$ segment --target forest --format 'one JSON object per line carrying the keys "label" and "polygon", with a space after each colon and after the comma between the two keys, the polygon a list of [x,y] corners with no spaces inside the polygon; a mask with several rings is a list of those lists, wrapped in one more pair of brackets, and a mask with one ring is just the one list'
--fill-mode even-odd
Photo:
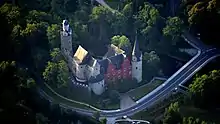
{"label": "forest", "polygon": [[[113,13],[107,8],[95,1],[83,0],[4,0],[0,2],[0,25],[1,29],[0,34],[1,38],[0,53],[0,78],[1,82],[0,93],[0,123],[23,123],[32,124],[56,123],[60,122],[65,123],[77,122],[79,120],[83,123],[101,123],[88,117],[84,117],[74,113],[61,112],[59,105],[52,105],[49,101],[42,98],[36,93],[38,89],[38,85],[42,83],[42,78],[48,82],[53,82],[55,87],[64,87],[67,82],[67,65],[61,58],[59,49],[60,45],[60,33],[61,23],[63,19],[68,19],[73,30],[73,47],[75,51],[79,44],[89,49],[91,53],[98,56],[102,56],[106,51],[106,45],[112,43],[122,47],[127,43],[128,39],[133,44],[137,30],[138,39],[142,51],[144,51],[144,61],[148,63],[145,68],[153,67],[151,71],[156,74],[160,74],[160,69],[155,66],[161,55],[179,55],[175,54],[178,48],[184,45],[181,38],[181,34],[185,29],[196,36],[198,35],[203,42],[207,44],[219,47],[217,40],[220,26],[220,4],[218,0],[202,0],[198,1],[188,0],[179,1],[151,0],[132,0],[116,1],[106,0],[110,7],[117,11]],[[210,71],[210,73],[206,72],[195,78],[190,86],[190,92],[192,95],[193,104],[197,107],[211,112],[216,111],[220,104],[218,100],[219,89],[219,72],[217,68]],[[183,117],[179,114],[178,103],[174,103],[166,110],[163,124],[174,124],[179,123],[188,124],[193,122],[199,124],[198,119],[189,117]],[[213,97],[217,99],[210,99]],[[200,122],[204,124],[207,122]]]}

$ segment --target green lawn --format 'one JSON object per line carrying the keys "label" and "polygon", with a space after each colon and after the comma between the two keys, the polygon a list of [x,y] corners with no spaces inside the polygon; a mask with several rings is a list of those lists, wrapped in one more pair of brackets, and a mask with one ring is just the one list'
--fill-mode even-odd
{"label": "green lawn", "polygon": [[54,99],[53,102],[58,104],[61,103],[65,103],[67,105],[79,108],[81,108],[89,110],[95,110],[87,106],[80,104],[77,103],[70,100],[66,100],[62,98],[61,98],[58,96],[48,88],[45,86],[41,86],[41,89],[48,95]]}
{"label": "green lawn", "polygon": [[103,107],[102,105],[97,103],[98,104],[91,104],[94,106],[100,109],[109,110],[115,109],[119,109],[120,107],[120,103],[111,103],[107,104]]}
{"label": "green lawn", "polygon": [[158,79],[154,80],[152,83],[148,84],[144,84],[146,85],[144,86],[139,87],[134,90],[130,92],[128,92],[128,94],[133,100],[137,101],[138,100],[147,94],[152,91],[164,82],[165,81],[160,80],[156,80]]}
{"label": "green lawn", "polygon": [[92,106],[99,109],[111,110],[112,109],[119,109],[120,107],[120,101],[117,103],[110,102],[105,104],[105,106],[103,106],[102,101],[103,101],[107,98],[103,96],[101,96],[91,95],[87,89],[78,87],[73,87],[73,86],[69,89],[64,87],[59,89],[53,88],[51,89],[53,90],[63,97],[68,98],[66,99],[61,98],[58,96],[53,92],[52,92],[46,85],[41,88],[48,94],[48,95],[53,97],[56,100],[53,102],[58,103],[60,103],[61,102],[66,104],[69,105],[79,108],[95,110],[89,107],[89,106],[77,103],[78,102],[84,103]]}

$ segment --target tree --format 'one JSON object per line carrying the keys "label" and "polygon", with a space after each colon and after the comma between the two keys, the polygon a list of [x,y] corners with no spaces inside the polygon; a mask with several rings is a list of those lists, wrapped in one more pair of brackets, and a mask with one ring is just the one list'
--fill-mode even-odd
{"label": "tree", "polygon": [[194,29],[194,33],[199,34],[200,34],[200,39],[207,44],[211,44],[214,45],[219,46],[218,42],[216,42],[216,39],[218,39],[218,31],[220,27],[219,20],[220,22],[220,17],[219,13],[220,3],[218,0],[207,0],[193,1],[187,0],[186,7],[186,8],[190,8],[185,11],[187,11],[188,21],[190,24],[192,29]]}
{"label": "tree", "polygon": [[63,86],[67,86],[68,80],[69,82],[69,76],[70,78],[69,73],[70,73],[69,70],[67,63],[63,60],[61,60],[60,62],[59,60],[58,67],[59,68],[57,77],[58,87],[59,88]]}
{"label": "tree", "polygon": [[145,76],[146,75],[144,78],[148,80],[150,80],[155,76],[161,73],[160,67],[159,66],[160,62],[160,58],[159,57],[156,53],[155,51],[152,51],[148,53],[146,52],[144,53],[143,58],[144,63],[143,66],[143,72],[146,72]]}
{"label": "tree", "polygon": [[48,62],[44,72],[43,71],[43,76],[45,80],[49,83],[56,84],[55,82],[58,80],[56,78],[58,74],[57,71],[58,73],[58,68],[57,63],[52,62]]}
{"label": "tree", "polygon": [[48,62],[46,67],[43,73],[43,76],[46,81],[50,84],[53,84],[51,85],[58,87],[56,88],[60,88],[64,86],[67,86],[67,84],[69,80],[69,71],[67,63],[63,60],[61,60],[57,62],[50,62],[50,61]]}
{"label": "tree", "polygon": [[13,26],[18,24],[18,20],[21,18],[20,9],[17,7],[10,4],[3,4],[5,5],[1,6],[0,10],[0,14],[4,15],[6,19],[10,25],[14,25]]}
{"label": "tree", "polygon": [[178,102],[174,102],[176,103],[173,103],[165,110],[163,124],[177,124],[181,122],[182,120],[181,116],[179,112],[179,106]]}
{"label": "tree", "polygon": [[23,9],[28,10],[37,10],[49,12],[51,8],[50,1],[51,0],[31,0],[33,1],[25,0],[20,0],[17,2],[19,6]]}
{"label": "tree", "polygon": [[101,124],[107,124],[107,119],[105,118],[101,120]]}
{"label": "tree", "polygon": [[198,118],[194,119],[196,118],[190,117],[184,117],[182,123],[183,124],[209,124],[207,122],[203,121],[202,121]]}
{"label": "tree", "polygon": [[33,23],[48,22],[52,22],[50,23],[55,22],[57,21],[55,20],[53,20],[52,15],[42,11],[32,10],[33,11],[29,11],[27,17],[26,15],[26,19],[27,23]]}
{"label": "tree", "polygon": [[114,32],[114,34],[120,34],[125,33],[127,32],[126,28],[127,30],[126,25],[127,27],[128,16],[127,18],[124,14],[117,11],[115,12],[114,12],[110,21],[111,27],[111,28]]}
{"label": "tree", "polygon": [[[167,36],[171,37],[172,41],[174,41],[174,39],[180,36],[181,36],[181,34],[183,31],[183,21],[178,17],[168,17],[167,22],[166,20],[166,25],[163,29],[163,33],[166,37]],[[171,43],[174,44],[175,44],[175,42]]]}
{"label": "tree", "polygon": [[105,38],[107,38],[109,31],[108,33],[108,29],[110,29],[110,25],[109,27],[108,25],[112,17],[112,12],[107,8],[103,6],[97,6],[92,9],[92,13],[90,15],[90,22],[92,22],[92,25],[91,25],[93,29],[97,29],[96,34],[95,34],[100,41],[105,41]]}
{"label": "tree", "polygon": [[156,46],[160,40],[162,35],[160,31],[161,29],[160,22],[161,24],[161,17],[160,19],[159,11],[148,3],[145,3],[144,5],[135,17],[136,20],[135,23],[136,28],[141,32],[142,37],[144,37],[144,40],[141,42],[139,43],[141,44],[140,47],[144,50],[155,50]]}
{"label": "tree", "polygon": [[57,62],[64,59],[59,48],[55,48],[51,51],[50,56],[53,58],[51,59],[53,62]]}
{"label": "tree", "polygon": [[190,92],[192,96],[192,100],[193,100],[196,107],[198,107],[206,109],[214,109],[220,107],[220,101],[218,98],[220,97],[220,93],[219,89],[220,85],[218,82],[220,81],[220,71],[218,70],[214,70],[207,74],[209,75],[205,74],[201,76],[196,76],[196,78],[194,79],[192,84],[190,84]]}
{"label": "tree", "polygon": [[47,28],[47,35],[49,43],[51,48],[59,48],[60,46],[60,28],[57,24],[53,24]]}
{"label": "tree", "polygon": [[51,0],[51,8],[52,12],[53,12],[57,14],[62,17],[64,17],[70,15],[72,14],[70,13],[74,13],[74,12],[77,8],[77,1],[73,0]]}
{"label": "tree", "polygon": [[122,13],[127,17],[132,17],[133,14],[132,9],[132,3],[130,2],[131,3],[127,3],[122,10]]}
{"label": "tree", "polygon": [[100,114],[100,113],[101,112],[97,111],[93,113],[93,117],[97,120],[99,120]]}
{"label": "tree", "polygon": [[122,35],[123,36],[117,35],[115,37],[114,35],[111,39],[111,43],[126,51],[127,53],[130,52],[131,52],[131,45],[130,41],[126,36]]}

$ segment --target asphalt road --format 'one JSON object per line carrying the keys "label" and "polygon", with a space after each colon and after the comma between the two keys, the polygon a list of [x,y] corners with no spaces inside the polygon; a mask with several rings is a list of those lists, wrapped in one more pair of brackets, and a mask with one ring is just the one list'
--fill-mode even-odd
{"label": "asphalt road", "polygon": [[[164,83],[148,94],[141,100],[140,100],[134,105],[129,108],[121,110],[101,110],[100,112],[100,116],[109,117],[122,117],[126,115],[127,116],[131,115],[149,107],[159,100],[163,98],[168,94],[172,92],[179,84],[183,84],[185,82],[189,79],[206,64],[215,57],[219,56],[220,55],[220,51],[216,49],[211,48],[207,49],[203,49],[204,45],[198,46],[201,44],[195,44],[198,49],[199,47],[201,51],[181,68],[166,81]],[[90,110],[83,109],[79,109],[72,106],[69,106],[64,103],[60,103],[61,108],[71,109],[80,113],[88,115],[93,115],[94,111]],[[51,100],[54,99],[50,97],[41,90],[41,95],[43,95],[47,97],[47,98]],[[188,38],[192,40],[190,37],[186,36],[187,39]],[[190,42],[188,39],[188,42]]]}

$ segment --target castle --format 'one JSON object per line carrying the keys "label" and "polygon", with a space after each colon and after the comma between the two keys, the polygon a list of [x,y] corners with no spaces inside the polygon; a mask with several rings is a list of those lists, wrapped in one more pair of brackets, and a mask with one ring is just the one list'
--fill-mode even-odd
{"label": "castle", "polygon": [[70,28],[67,20],[63,20],[62,27],[63,27],[61,33],[60,31],[61,41],[61,51],[63,55],[68,62],[68,65],[70,69],[77,81],[83,83],[87,83],[89,87],[96,95],[100,95],[105,91],[105,87],[107,82],[113,82],[117,80],[124,79],[136,79],[138,83],[142,81],[142,54],[140,50],[139,51],[139,46],[136,38],[133,49],[131,58],[126,55],[125,51],[112,44],[108,46],[108,50],[107,52],[101,60],[95,59],[92,55],[91,57],[90,53],[81,46],[79,46],[74,55],[72,48],[72,31]]}

